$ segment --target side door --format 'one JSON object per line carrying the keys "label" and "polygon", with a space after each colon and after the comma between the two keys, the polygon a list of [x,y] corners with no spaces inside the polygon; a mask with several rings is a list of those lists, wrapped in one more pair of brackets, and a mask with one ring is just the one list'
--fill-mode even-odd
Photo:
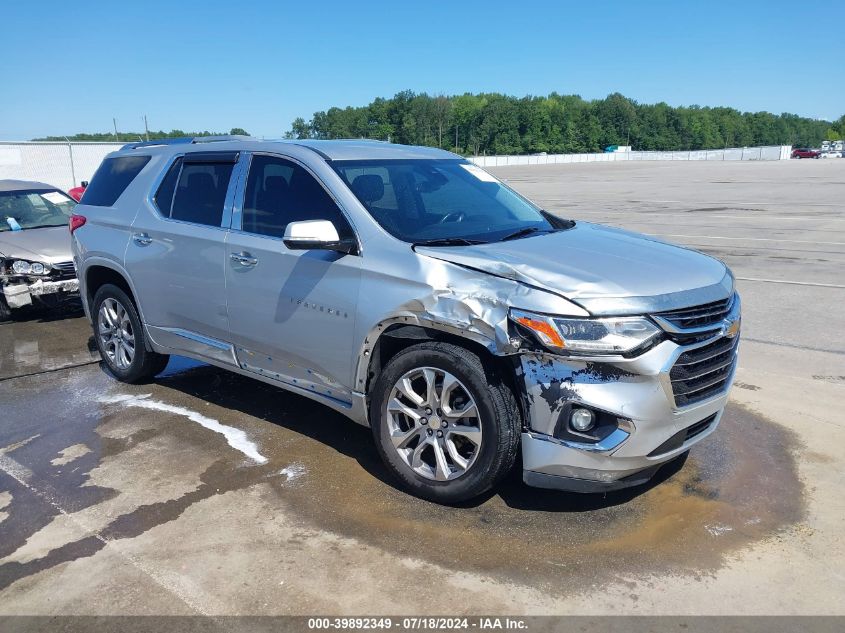
{"label": "side door", "polygon": [[227,243],[226,274],[230,334],[241,368],[347,403],[351,401],[353,362],[353,336],[360,281],[361,261],[359,256],[323,250],[289,250],[282,240],[287,224],[293,221],[322,219],[332,221],[341,237],[354,237],[353,228],[329,191],[303,164],[290,158],[266,154],[253,154],[246,179],[241,204],[235,211],[232,229]]}
{"label": "side door", "polygon": [[156,343],[185,352],[231,363],[235,360],[230,347],[226,342],[229,332],[225,285],[226,240],[238,174],[239,153],[235,152],[197,152],[186,154],[174,160],[153,194],[136,217],[125,257],[126,266],[138,293],[148,331]]}

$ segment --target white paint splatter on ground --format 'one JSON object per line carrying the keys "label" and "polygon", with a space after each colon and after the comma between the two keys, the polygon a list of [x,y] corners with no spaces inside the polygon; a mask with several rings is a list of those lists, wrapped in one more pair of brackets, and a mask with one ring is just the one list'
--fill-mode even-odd
{"label": "white paint splatter on ground", "polygon": [[292,463],[279,471],[279,475],[285,476],[287,482],[291,482],[299,478],[307,473],[307,470],[303,464],[299,463]]}
{"label": "white paint splatter on ground", "polygon": [[243,430],[225,425],[216,420],[184,407],[177,406],[151,399],[151,394],[135,395],[118,395],[99,398],[99,401],[108,404],[117,404],[128,407],[134,407],[170,413],[185,417],[209,430],[223,435],[229,445],[260,465],[269,461],[258,450],[257,445],[251,441]]}
{"label": "white paint splatter on ground", "polygon": [[715,536],[720,536],[725,533],[733,531],[733,528],[730,526],[722,524],[708,524],[703,527],[712,535]]}

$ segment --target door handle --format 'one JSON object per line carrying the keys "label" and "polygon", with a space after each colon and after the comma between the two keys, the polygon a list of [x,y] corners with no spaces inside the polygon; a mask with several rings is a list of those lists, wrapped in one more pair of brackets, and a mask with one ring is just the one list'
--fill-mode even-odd
{"label": "door handle", "polygon": [[140,246],[144,246],[148,245],[152,242],[152,238],[148,234],[144,233],[137,233],[133,235],[133,241]]}
{"label": "door handle", "polygon": [[234,253],[230,254],[230,259],[239,264],[243,266],[250,267],[257,265],[258,259],[252,256],[247,252],[241,252],[239,253]]}

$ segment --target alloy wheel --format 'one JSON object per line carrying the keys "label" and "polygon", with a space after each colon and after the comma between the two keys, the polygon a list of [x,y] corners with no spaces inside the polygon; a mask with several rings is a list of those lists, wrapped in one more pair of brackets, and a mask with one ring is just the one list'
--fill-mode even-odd
{"label": "alloy wheel", "polygon": [[135,336],[127,310],[119,301],[113,298],[107,298],[101,303],[97,319],[98,331],[101,347],[106,353],[108,361],[115,367],[122,370],[128,369],[131,365],[135,355]]}
{"label": "alloy wheel", "polygon": [[387,427],[392,444],[402,460],[416,473],[428,479],[442,481],[458,478],[470,469],[478,457],[482,439],[481,419],[477,405],[471,393],[459,379],[445,370],[429,367],[422,367],[406,372],[394,385],[387,402]]}

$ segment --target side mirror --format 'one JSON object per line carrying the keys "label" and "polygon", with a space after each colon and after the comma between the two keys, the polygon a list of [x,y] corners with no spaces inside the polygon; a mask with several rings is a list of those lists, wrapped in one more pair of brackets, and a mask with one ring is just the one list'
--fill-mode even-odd
{"label": "side mirror", "polygon": [[81,182],[81,187],[86,188],[88,187],[89,181],[84,180],[82,181]]}
{"label": "side mirror", "polygon": [[329,250],[349,254],[357,254],[357,243],[353,240],[341,240],[335,227],[330,220],[310,220],[308,221],[298,221],[289,223],[286,227],[283,241],[286,247],[292,250]]}

